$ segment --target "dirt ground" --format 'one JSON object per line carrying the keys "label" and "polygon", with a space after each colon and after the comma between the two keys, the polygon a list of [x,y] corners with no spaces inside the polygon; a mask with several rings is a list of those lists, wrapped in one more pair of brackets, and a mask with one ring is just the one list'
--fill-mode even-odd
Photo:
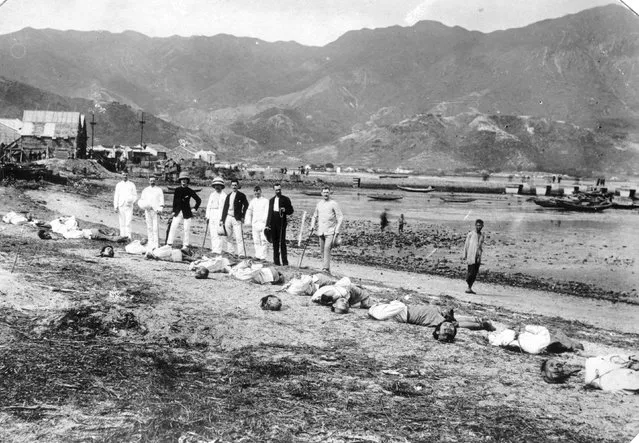
{"label": "dirt ground", "polygon": [[[407,441],[444,442],[608,442],[629,441],[639,433],[639,396],[584,389],[582,373],[560,386],[542,383],[538,369],[545,356],[527,355],[489,346],[484,331],[461,331],[453,345],[433,341],[429,328],[369,320],[365,310],[354,309],[348,315],[337,315],[305,298],[279,291],[282,287],[237,281],[225,274],[212,274],[208,280],[195,280],[186,263],[161,262],[127,254],[117,245],[115,259],[96,257],[103,243],[89,240],[40,240],[31,226],[0,225],[0,391],[0,440],[13,442],[42,441],[160,441],[403,442]],[[497,326],[520,323],[541,324],[560,329],[584,343],[584,353],[557,357],[575,367],[583,366],[584,356],[623,351],[635,353],[639,342],[638,305],[479,282],[476,298],[463,294],[459,280],[337,260],[333,271],[361,283],[377,299],[453,306],[457,313],[490,317]],[[0,186],[0,206],[4,210],[28,211],[38,219],[49,220],[58,215],[74,215],[86,226],[117,226],[109,186],[47,186],[41,190]],[[317,272],[317,252],[309,250],[302,271],[293,266],[280,268],[288,280],[298,274]],[[285,307],[279,312],[261,311],[259,298],[275,292],[282,298]],[[140,216],[133,225],[138,237],[145,236]],[[200,221],[194,229],[198,246],[204,230]],[[292,248],[290,263],[297,263],[299,250]]]}

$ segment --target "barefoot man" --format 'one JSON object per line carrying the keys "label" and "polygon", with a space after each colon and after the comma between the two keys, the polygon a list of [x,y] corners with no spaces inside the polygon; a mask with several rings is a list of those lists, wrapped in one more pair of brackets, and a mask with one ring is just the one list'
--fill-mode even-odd
{"label": "barefoot man", "polygon": [[465,292],[471,294],[475,294],[472,288],[472,286],[476,279],[481,262],[481,258],[485,236],[481,231],[483,230],[484,222],[480,219],[475,220],[475,230],[468,233],[466,239],[464,247],[464,254],[463,258],[467,265],[467,273],[466,280],[468,287]]}

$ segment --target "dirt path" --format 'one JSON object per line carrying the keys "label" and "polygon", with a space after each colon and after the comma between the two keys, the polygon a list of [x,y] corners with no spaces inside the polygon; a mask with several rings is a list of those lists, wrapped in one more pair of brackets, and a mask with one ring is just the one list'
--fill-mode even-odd
{"label": "dirt path", "polygon": [[[473,302],[485,305],[498,306],[514,311],[553,317],[559,316],[568,320],[580,321],[597,327],[631,333],[639,333],[639,306],[598,300],[587,299],[562,294],[496,285],[476,283],[477,295],[464,294],[465,281],[429,275],[390,270],[377,267],[363,266],[336,262],[332,267],[335,274],[360,279],[364,282],[372,282],[395,288],[404,288],[432,295],[444,294],[466,302]],[[321,262],[314,258],[304,258],[304,266],[309,265],[316,268],[321,268]],[[292,263],[298,263],[296,258]]]}
{"label": "dirt path", "polygon": [[[404,288],[432,295],[444,294],[462,301],[469,301],[485,305],[502,307],[512,311],[549,316],[559,316],[568,320],[580,321],[597,327],[631,333],[639,333],[639,306],[570,296],[556,293],[503,286],[478,282],[477,287],[478,294],[471,296],[463,292],[465,285],[463,281],[430,275],[391,270],[378,267],[363,266],[334,261],[333,272],[337,275],[344,275],[370,283],[379,284],[393,288]],[[79,219],[102,223],[115,228],[118,224],[118,217],[106,200],[89,200],[79,195],[58,191],[27,191],[26,195],[35,200],[45,201],[48,209],[67,215],[82,214]],[[134,217],[133,226],[134,233],[140,238],[145,238],[146,227],[141,217]],[[315,250],[305,256],[303,265],[319,269],[322,265],[315,256]],[[194,231],[199,233],[194,240],[199,244],[203,229],[201,221],[196,220]],[[293,267],[298,263],[299,257],[298,252],[293,250],[290,254]],[[251,246],[248,240],[247,247]]]}

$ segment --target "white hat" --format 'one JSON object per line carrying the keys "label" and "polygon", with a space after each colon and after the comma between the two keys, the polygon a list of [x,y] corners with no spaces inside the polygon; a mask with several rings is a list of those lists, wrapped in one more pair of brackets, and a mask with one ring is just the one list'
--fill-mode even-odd
{"label": "white hat", "polygon": [[219,176],[218,176],[214,178],[212,182],[212,186],[221,185],[223,188],[225,185],[224,180]]}

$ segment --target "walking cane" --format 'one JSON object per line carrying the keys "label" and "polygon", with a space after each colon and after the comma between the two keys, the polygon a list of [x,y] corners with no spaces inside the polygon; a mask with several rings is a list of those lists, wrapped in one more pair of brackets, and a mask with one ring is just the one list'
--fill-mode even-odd
{"label": "walking cane", "polygon": [[204,236],[200,253],[200,258],[202,258],[204,254],[204,248],[208,232],[209,227],[209,223],[208,220],[206,220],[206,224]]}
{"label": "walking cane", "polygon": [[305,252],[305,251],[312,236],[314,231],[314,226],[311,230],[303,248],[297,268],[300,269]]}
{"label": "walking cane", "polygon": [[240,220],[240,225],[241,235],[244,252],[244,259],[248,258],[247,257],[246,248],[246,244],[244,240],[243,226],[243,222],[241,221]]}
{"label": "walking cane", "polygon": [[165,245],[166,245],[170,231],[171,226],[173,218],[173,214],[171,214],[171,216],[169,218],[166,231],[165,241]]}

